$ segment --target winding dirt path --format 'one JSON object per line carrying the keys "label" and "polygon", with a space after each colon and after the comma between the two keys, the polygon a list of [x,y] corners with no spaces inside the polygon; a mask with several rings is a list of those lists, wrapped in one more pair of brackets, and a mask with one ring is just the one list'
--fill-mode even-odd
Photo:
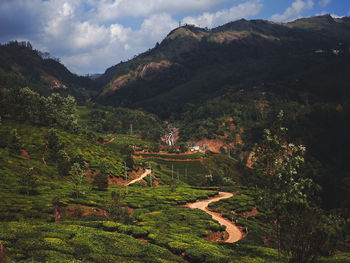
{"label": "winding dirt path", "polygon": [[144,173],[139,177],[127,183],[126,185],[128,185],[132,184],[141,180],[151,173],[151,170],[150,169],[146,169]]}
{"label": "winding dirt path", "polygon": [[208,209],[208,205],[213,202],[216,202],[222,199],[226,199],[232,197],[234,194],[226,192],[219,192],[219,195],[213,198],[206,200],[198,201],[193,203],[189,203],[185,206],[194,209],[198,209],[202,210],[211,215],[213,219],[218,221],[221,225],[225,225],[226,227],[226,231],[228,234],[228,238],[223,242],[232,243],[237,242],[243,238],[241,231],[239,229],[234,223],[227,219],[222,217],[221,214],[213,212]]}

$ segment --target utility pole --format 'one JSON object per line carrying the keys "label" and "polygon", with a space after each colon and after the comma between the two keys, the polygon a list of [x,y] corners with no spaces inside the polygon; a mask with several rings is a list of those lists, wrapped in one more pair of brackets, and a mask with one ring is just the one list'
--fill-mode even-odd
{"label": "utility pole", "polygon": [[133,133],[133,126],[134,125],[130,124],[130,134],[132,137]]}
{"label": "utility pole", "polygon": [[173,172],[173,163],[172,166],[172,179],[174,179]]}
{"label": "utility pole", "polygon": [[128,194],[128,177],[127,173],[126,162],[124,162],[124,170],[126,181],[126,194]]}
{"label": "utility pole", "polygon": [[150,187],[152,187],[152,175],[151,177],[152,167],[150,163],[149,166],[149,167],[151,171],[149,175],[150,177]]}

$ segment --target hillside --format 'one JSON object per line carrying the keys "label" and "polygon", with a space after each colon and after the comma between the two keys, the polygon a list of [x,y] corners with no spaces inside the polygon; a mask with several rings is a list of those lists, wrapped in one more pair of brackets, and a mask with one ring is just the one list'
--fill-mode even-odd
{"label": "hillside", "polygon": [[90,98],[95,92],[95,84],[90,78],[77,76],[69,71],[65,66],[60,63],[58,59],[52,58],[49,53],[45,53],[35,50],[29,42],[20,42],[14,41],[0,46],[0,89],[2,90],[17,87],[23,87],[27,86],[43,95],[48,95],[54,92],[64,95],[71,94],[80,102],[84,102]]}
{"label": "hillside", "polygon": [[310,172],[324,188],[324,198],[325,206],[330,207],[342,203],[346,195],[346,191],[340,187],[348,178],[348,172],[346,155],[350,146],[350,140],[346,134],[350,133],[348,118],[350,107],[349,83],[350,35],[350,18],[335,19],[328,15],[305,18],[288,23],[277,23],[261,20],[248,21],[243,19],[209,30],[186,25],[173,30],[160,44],[133,59],[110,68],[98,80],[100,85],[104,85],[104,91],[95,99],[102,104],[139,108],[155,113],[162,119],[169,120],[180,130],[180,141],[209,148],[215,151],[230,152],[236,158],[246,162],[249,158],[249,154],[262,136],[263,129],[271,123],[279,111],[283,109],[286,117],[285,124],[290,130],[291,136],[306,145]]}
{"label": "hillside", "polygon": [[350,172],[348,162],[350,143],[350,64],[350,18],[335,19],[326,15],[293,21],[285,24],[259,20],[238,20],[210,30],[187,25],[177,28],[153,48],[129,61],[110,67],[102,76],[89,78],[76,76],[48,54],[34,50],[29,42],[11,42],[0,47],[0,262],[139,262],[240,263],[244,262],[279,263],[344,263],[350,261]]}
{"label": "hillside", "polygon": [[[325,50],[327,54],[331,53],[330,49],[340,49],[348,51],[350,40],[350,23],[346,18],[334,20],[331,15],[299,20],[286,24],[279,24],[261,20],[246,21],[240,20],[209,30],[202,29],[186,25],[174,30],[159,44],[154,48],[129,61],[117,65],[109,69],[98,80],[100,84],[106,87],[97,100],[110,105],[122,105],[130,107],[141,107],[153,112],[159,112],[162,118],[176,117],[192,104],[196,106],[202,105],[211,98],[234,93],[242,89],[247,89],[257,86],[264,90],[275,91],[268,87],[280,82],[284,85],[294,78],[308,77],[308,72],[302,72],[301,67],[308,68],[312,65],[322,63],[322,58],[316,57],[314,51],[321,49]],[[304,65],[305,61],[309,61],[309,65]],[[328,62],[329,57],[323,60]],[[263,83],[266,87],[260,87]]]}

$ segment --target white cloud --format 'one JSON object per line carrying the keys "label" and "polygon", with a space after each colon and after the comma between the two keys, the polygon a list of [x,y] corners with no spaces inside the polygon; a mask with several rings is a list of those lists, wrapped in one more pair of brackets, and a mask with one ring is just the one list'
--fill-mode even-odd
{"label": "white cloud", "polygon": [[319,2],[319,6],[321,6],[323,8],[330,4],[331,2],[331,0],[320,0]]}
{"label": "white cloud", "polygon": [[149,48],[154,46],[157,41],[161,41],[171,30],[177,27],[177,22],[168,14],[163,13],[161,14],[155,14],[146,18],[138,29],[134,30],[127,28],[120,24],[112,24],[108,27],[85,23],[77,24],[77,28],[71,32],[70,36],[71,40],[67,42],[67,49],[75,51],[65,53],[68,54],[62,57],[62,61],[71,69],[75,72],[80,73],[93,72],[97,71],[101,72],[109,66],[113,65],[122,60],[126,60],[137,54],[143,52]]}
{"label": "white cloud", "polygon": [[122,17],[131,16],[137,17],[140,16],[148,16],[157,13],[165,13],[177,14],[207,10],[219,4],[228,1],[226,0],[158,0],[103,0],[101,1],[91,0],[90,4],[96,7],[97,15],[96,13],[95,19],[100,22],[109,21],[122,18]]}
{"label": "white cloud", "polygon": [[[183,15],[192,12],[202,12],[229,0],[141,0],[44,0],[0,0],[0,41],[4,42],[14,39],[31,41],[34,47],[43,51],[49,51],[54,57],[60,57],[62,62],[71,70],[80,74],[104,71],[107,67],[115,64],[122,60],[126,60],[154,46],[156,42],[160,41],[173,29],[177,27],[178,22],[173,19],[172,15]],[[132,28],[123,25],[119,18],[128,19],[134,27]],[[136,16],[138,25],[133,24]]]}
{"label": "white cloud", "polygon": [[309,10],[313,8],[314,4],[313,0],[297,0],[293,2],[291,6],[287,8],[283,14],[274,14],[270,19],[274,21],[283,22],[290,21],[301,17],[301,15],[305,10]]}
{"label": "white cloud", "polygon": [[237,19],[250,17],[256,15],[260,12],[263,7],[262,2],[257,0],[255,1],[250,1],[240,4],[236,6],[233,6],[229,9],[224,9],[219,11],[215,13],[210,13],[206,12],[201,15],[197,17],[185,17],[182,22],[185,23],[203,27],[214,27]]}

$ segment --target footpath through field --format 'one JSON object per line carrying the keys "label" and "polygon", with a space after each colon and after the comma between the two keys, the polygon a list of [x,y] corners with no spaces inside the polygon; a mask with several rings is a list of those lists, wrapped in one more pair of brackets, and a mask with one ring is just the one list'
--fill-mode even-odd
{"label": "footpath through field", "polygon": [[216,202],[222,199],[226,199],[232,197],[234,194],[226,192],[219,192],[219,195],[213,198],[211,198],[207,200],[203,200],[192,203],[189,203],[185,206],[193,209],[197,208],[202,210],[211,215],[213,219],[218,221],[221,225],[225,225],[226,226],[226,230],[228,234],[228,238],[224,241],[228,243],[233,243],[238,241],[242,239],[243,237],[241,232],[237,226],[234,223],[227,219],[222,217],[219,213],[216,213],[209,210],[208,205],[213,202]]}
{"label": "footpath through field", "polygon": [[127,185],[128,185],[132,184],[141,180],[151,173],[151,170],[150,169],[146,169],[144,173],[139,177],[133,180],[126,184]]}

